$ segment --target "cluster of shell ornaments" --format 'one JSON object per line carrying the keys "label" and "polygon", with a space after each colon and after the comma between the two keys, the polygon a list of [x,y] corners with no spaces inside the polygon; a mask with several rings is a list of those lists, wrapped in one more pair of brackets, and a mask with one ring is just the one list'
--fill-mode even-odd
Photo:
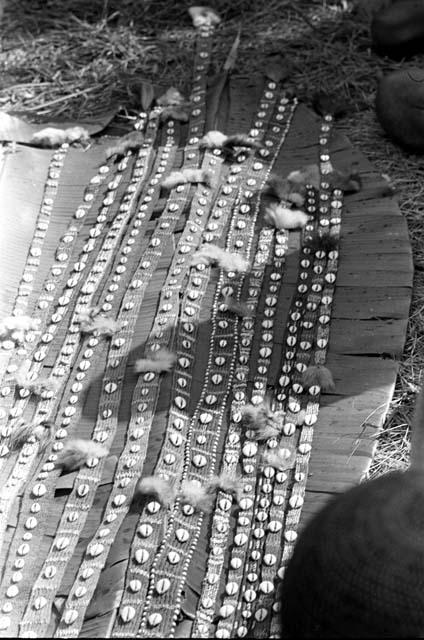
{"label": "cluster of shell ornaments", "polygon": [[[191,93],[187,101],[171,89],[136,119],[135,134],[108,149],[67,222],[46,269],[42,258],[68,154],[76,152],[67,141],[52,152],[34,231],[10,316],[1,322],[0,455],[0,548],[3,564],[0,586],[0,635],[23,637],[257,637],[279,637],[279,585],[297,537],[320,394],[333,380],[325,367],[337,266],[343,194],[325,179],[332,170],[328,148],[333,116],[323,116],[319,142],[320,188],[307,185],[296,289],[286,319],[282,318],[280,303],[291,231],[263,218],[263,192],[288,135],[298,101],[285,95],[277,79],[266,79],[248,132],[207,132],[207,78],[218,16],[206,6],[189,9],[197,33]],[[98,400],[92,421],[82,437],[86,393],[94,377]],[[114,583],[113,566],[123,566],[113,597],[102,598],[100,585]],[[160,419],[164,429],[156,455],[151,452]],[[143,324],[144,310],[155,304],[152,322]],[[152,303],[152,284],[160,271],[162,280]],[[64,486],[59,510],[51,506]],[[172,116],[184,107],[187,119]],[[126,384],[135,375],[130,396]],[[69,485],[63,470],[74,474]],[[24,384],[15,382],[24,369]],[[164,259],[172,251],[164,272]]]}

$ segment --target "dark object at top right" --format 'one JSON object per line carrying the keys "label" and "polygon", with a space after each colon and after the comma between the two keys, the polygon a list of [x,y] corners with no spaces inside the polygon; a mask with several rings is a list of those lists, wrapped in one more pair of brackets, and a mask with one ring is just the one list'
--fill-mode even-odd
{"label": "dark object at top right", "polygon": [[424,52],[424,0],[397,0],[392,4],[378,11],[374,16],[371,25],[372,44],[377,53],[396,59],[412,56],[417,53]]}

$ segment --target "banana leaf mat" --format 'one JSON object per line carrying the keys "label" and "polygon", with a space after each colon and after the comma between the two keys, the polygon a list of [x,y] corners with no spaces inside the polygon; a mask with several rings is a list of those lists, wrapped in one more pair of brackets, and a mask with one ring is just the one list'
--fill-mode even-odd
{"label": "banana leaf mat", "polygon": [[[300,528],[333,494],[361,481],[369,466],[377,433],[385,417],[404,344],[412,284],[412,260],[406,224],[393,198],[384,194],[385,181],[338,130],[331,113],[318,116],[286,94],[278,77],[240,78],[226,72],[211,83],[207,73],[214,23],[198,26],[192,90],[187,117],[181,115],[176,91],[152,95],[135,123],[139,144],[123,143],[110,114],[90,128],[88,144],[38,148],[31,141],[36,128],[3,114],[0,124],[2,141],[0,265],[1,348],[0,429],[0,634],[4,637],[279,637],[278,587]],[[273,200],[265,188],[272,173],[282,177],[314,162],[320,169],[319,185],[305,185],[307,224],[289,231],[263,213]],[[362,189],[347,195],[328,181],[329,165],[338,169],[356,164]],[[323,370],[332,372],[334,386],[304,374]],[[86,123],[62,123],[62,128]]]}

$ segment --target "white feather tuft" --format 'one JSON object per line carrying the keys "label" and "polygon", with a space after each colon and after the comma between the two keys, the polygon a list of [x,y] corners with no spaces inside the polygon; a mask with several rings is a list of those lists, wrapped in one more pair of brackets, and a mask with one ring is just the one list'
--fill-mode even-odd
{"label": "white feather tuft", "polygon": [[209,170],[185,168],[182,172],[187,182],[192,183],[203,183],[210,187],[212,183],[212,174]]}
{"label": "white feather tuft", "polygon": [[193,506],[196,510],[205,512],[206,513],[210,513],[213,507],[214,501],[214,496],[203,486],[197,480],[186,480],[182,482],[180,491],[182,502]]}
{"label": "white feather tuft", "polygon": [[219,24],[221,20],[219,16],[211,7],[205,6],[193,6],[187,9],[193,22],[193,27],[211,26]]}
{"label": "white feather tuft", "polygon": [[162,187],[166,189],[172,189],[180,184],[197,183],[203,183],[210,187],[211,186],[212,176],[211,172],[206,170],[186,168],[179,171],[174,171],[162,181]]}
{"label": "white feather tuft", "polygon": [[281,471],[289,469],[293,467],[295,460],[295,455],[290,449],[286,448],[280,448],[276,450],[268,451],[264,452],[263,457],[263,462],[265,465],[273,467]]}
{"label": "white feather tuft", "polygon": [[81,127],[77,126],[65,129],[50,127],[45,128],[33,134],[30,143],[36,146],[48,148],[54,148],[66,143],[71,144],[77,142],[87,141],[90,137],[88,131]]}
{"label": "white feather tuft", "polygon": [[261,144],[253,138],[246,134],[233,134],[235,135],[228,136],[223,146],[229,149],[234,149],[235,147],[248,148],[261,148]]}
{"label": "white feather tuft", "polygon": [[67,442],[58,459],[57,465],[68,471],[72,471],[80,468],[91,458],[102,458],[108,455],[108,449],[101,444],[91,440],[81,439],[72,439]]}
{"label": "white feather tuft", "polygon": [[161,186],[166,189],[170,190],[181,184],[186,184],[187,181],[182,171],[173,171],[162,181]]}
{"label": "white feather tuft", "polygon": [[107,336],[111,336],[117,332],[122,328],[122,322],[106,316],[99,314],[99,307],[88,308],[85,312],[78,315],[76,320],[80,325],[81,332],[86,333],[95,333],[99,336],[103,335]]}
{"label": "white feather tuft", "polygon": [[19,343],[24,342],[26,333],[32,331],[37,331],[39,326],[39,321],[29,316],[10,316],[3,318],[0,322],[0,340],[12,340]]}
{"label": "white feather tuft", "polygon": [[305,166],[298,170],[292,171],[287,177],[287,181],[292,184],[302,185],[303,186],[310,185],[318,189],[320,185],[320,172],[318,164],[311,164]]}
{"label": "white feather tuft", "polygon": [[60,380],[53,378],[44,378],[42,377],[33,379],[29,377],[28,373],[20,369],[15,376],[15,381],[20,388],[26,389],[36,395],[40,396],[57,392],[60,386]]}
{"label": "white feather tuft", "polygon": [[306,213],[300,210],[292,209],[285,207],[282,205],[273,203],[267,207],[264,218],[267,223],[279,229],[293,229],[302,228],[307,224],[309,217]]}
{"label": "white feather tuft", "polygon": [[149,372],[156,372],[158,373],[171,370],[176,359],[176,355],[168,350],[164,348],[152,354],[152,358],[145,358],[136,360],[134,367],[136,373]]}
{"label": "white feather tuft", "polygon": [[205,244],[193,255],[192,262],[193,265],[199,264],[218,265],[221,269],[238,273],[242,272],[243,273],[248,270],[249,264],[241,255],[229,252],[214,244]]}
{"label": "white feather tuft", "polygon": [[168,107],[182,106],[186,101],[186,100],[179,90],[174,87],[170,87],[164,94],[159,97],[156,101],[159,106]]}
{"label": "white feather tuft", "polygon": [[137,485],[136,493],[143,495],[149,495],[153,496],[162,504],[167,507],[171,506],[175,499],[176,495],[175,489],[170,483],[170,482],[159,476],[153,476],[155,475],[141,478]]}
{"label": "white feather tuft", "polygon": [[221,132],[217,130],[211,130],[205,134],[199,142],[199,146],[202,148],[222,148],[227,140],[228,136]]}
{"label": "white feather tuft", "polygon": [[189,114],[183,108],[170,106],[163,108],[160,114],[161,121],[175,120],[181,122],[188,122],[189,118]]}
{"label": "white feather tuft", "polygon": [[112,145],[106,149],[106,156],[107,158],[111,157],[115,155],[119,157],[125,155],[127,151],[133,151],[141,147],[144,141],[144,136],[140,131],[135,131],[129,133],[118,140],[116,144]]}
{"label": "white feather tuft", "polygon": [[202,148],[216,148],[228,151],[233,151],[236,147],[243,148],[260,148],[261,144],[257,141],[246,134],[236,134],[228,136],[217,130],[211,130],[204,135],[200,141],[199,146]]}

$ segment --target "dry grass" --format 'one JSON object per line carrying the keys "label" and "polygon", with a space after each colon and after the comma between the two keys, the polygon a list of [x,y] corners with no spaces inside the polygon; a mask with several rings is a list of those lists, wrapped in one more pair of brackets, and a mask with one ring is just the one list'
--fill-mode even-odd
{"label": "dry grass", "polygon": [[[389,174],[398,190],[400,207],[408,222],[416,269],[414,291],[407,338],[394,396],[384,430],[381,434],[370,476],[407,465],[409,453],[409,423],[424,362],[424,227],[422,220],[424,205],[423,181],[424,167],[420,158],[402,151],[385,138],[375,118],[373,107],[376,84],[380,75],[405,64],[376,56],[370,49],[369,16],[372,1],[340,2],[325,0],[216,0],[208,3],[220,13],[223,20],[215,42],[214,61],[216,69],[223,63],[241,23],[242,35],[235,73],[252,74],[265,67],[267,56],[277,53],[283,54],[289,72],[288,87],[309,105],[318,88],[332,88],[346,98],[350,106],[349,113],[339,122],[339,127],[382,173]],[[120,114],[130,117],[138,107],[140,80],[147,79],[163,85],[175,84],[184,91],[189,87],[193,45],[193,35],[186,9],[192,2],[172,0],[36,0],[8,0],[3,21],[3,50],[0,56],[0,108],[18,110],[38,118],[79,117],[97,113],[114,105],[126,105]],[[424,56],[418,56],[407,64],[422,65]]]}

